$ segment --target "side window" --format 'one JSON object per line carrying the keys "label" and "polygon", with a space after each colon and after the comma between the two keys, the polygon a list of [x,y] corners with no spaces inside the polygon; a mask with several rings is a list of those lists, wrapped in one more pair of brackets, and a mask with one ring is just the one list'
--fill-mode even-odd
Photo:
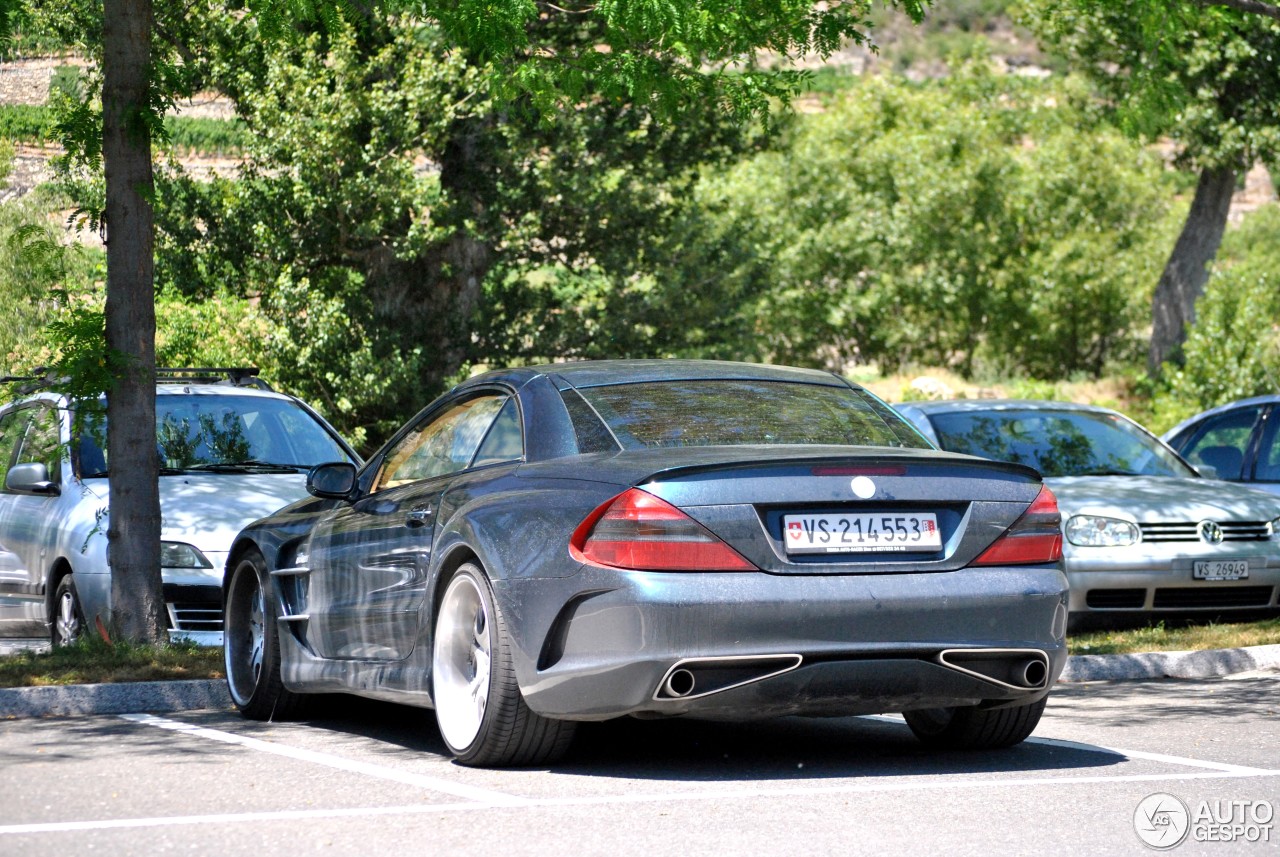
{"label": "side window", "polygon": [[15,463],[45,463],[51,481],[58,482],[61,477],[61,463],[63,448],[60,443],[60,422],[59,413],[52,408],[40,407],[33,410],[33,418],[19,446],[18,453]]}
{"label": "side window", "polygon": [[580,453],[585,454],[601,452],[616,452],[621,448],[605,424],[576,390],[566,390],[561,392],[561,398],[571,419]]}
{"label": "side window", "polygon": [[1266,422],[1266,426],[1255,469],[1254,480],[1262,482],[1280,482],[1280,440],[1277,436],[1280,432],[1280,410],[1273,410]]}
{"label": "side window", "polygon": [[1214,468],[1217,478],[1227,480],[1241,480],[1245,455],[1251,435],[1261,409],[1256,407],[1235,410],[1209,419],[1201,426],[1183,451],[1183,456],[1194,466],[1208,465]]}
{"label": "side window", "polygon": [[498,415],[480,447],[472,463],[474,467],[518,460],[523,456],[523,445],[519,411],[514,398],[509,398]]}
{"label": "side window", "polygon": [[3,481],[4,476],[11,464],[15,450],[26,426],[31,412],[25,409],[7,412],[0,417],[0,481]]}
{"label": "side window", "polygon": [[508,397],[500,395],[486,395],[455,404],[406,435],[387,457],[374,484],[375,491],[459,471],[469,466],[488,430]]}

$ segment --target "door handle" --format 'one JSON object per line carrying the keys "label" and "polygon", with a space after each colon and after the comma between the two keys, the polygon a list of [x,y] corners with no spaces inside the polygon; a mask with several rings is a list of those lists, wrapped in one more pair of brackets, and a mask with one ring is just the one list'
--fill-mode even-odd
{"label": "door handle", "polygon": [[424,526],[428,524],[433,514],[433,509],[431,505],[420,505],[412,508],[405,517],[405,526],[412,528],[416,528]]}

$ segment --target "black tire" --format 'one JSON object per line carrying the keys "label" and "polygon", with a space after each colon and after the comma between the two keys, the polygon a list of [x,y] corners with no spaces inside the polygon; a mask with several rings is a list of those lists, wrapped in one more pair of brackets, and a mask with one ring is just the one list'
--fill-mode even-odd
{"label": "black tire", "polygon": [[245,717],[256,720],[284,720],[300,716],[309,698],[285,689],[281,678],[279,645],[275,608],[270,598],[265,597],[268,575],[264,559],[255,550],[240,557],[232,571],[224,606],[224,659],[229,692],[233,702]]}
{"label": "black tire", "polygon": [[432,693],[440,732],[449,750],[461,765],[497,767],[543,765],[559,760],[569,748],[576,726],[574,722],[549,719],[532,712],[525,703],[515,675],[505,619],[497,608],[488,579],[477,565],[466,563],[450,578],[435,617],[432,659]]}
{"label": "black tire", "polygon": [[81,603],[71,574],[66,574],[59,581],[55,593],[50,624],[51,646],[58,647],[72,645],[87,632]]}
{"label": "black tire", "polygon": [[919,740],[931,748],[950,750],[986,750],[1010,747],[1023,741],[1034,731],[1048,702],[1045,696],[1037,702],[1022,706],[994,709],[982,709],[974,707],[931,709],[905,712],[904,717],[908,725]]}

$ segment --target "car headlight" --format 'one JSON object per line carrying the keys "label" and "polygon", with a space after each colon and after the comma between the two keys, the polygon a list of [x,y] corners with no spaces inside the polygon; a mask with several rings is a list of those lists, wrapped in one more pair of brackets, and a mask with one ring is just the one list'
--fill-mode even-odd
{"label": "car headlight", "polygon": [[1279,517],[1269,522],[1268,526],[1269,530],[1269,536],[1272,538],[1280,537],[1280,517]]}
{"label": "car headlight", "polygon": [[1065,527],[1065,535],[1070,543],[1077,546],[1100,547],[1110,547],[1132,545],[1139,541],[1139,531],[1137,526],[1132,522],[1106,517],[1086,515],[1077,515],[1068,520]]}
{"label": "car headlight", "polygon": [[212,563],[196,548],[188,544],[175,542],[161,542],[161,559],[160,564],[162,568],[213,568]]}

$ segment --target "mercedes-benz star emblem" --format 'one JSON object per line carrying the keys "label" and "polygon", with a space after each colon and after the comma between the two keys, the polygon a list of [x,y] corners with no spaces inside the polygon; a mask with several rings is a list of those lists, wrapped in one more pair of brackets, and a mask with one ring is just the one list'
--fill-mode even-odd
{"label": "mercedes-benz star emblem", "polygon": [[1202,541],[1208,544],[1220,544],[1224,539],[1224,534],[1220,526],[1213,522],[1208,520],[1200,522],[1197,528],[1198,535]]}

